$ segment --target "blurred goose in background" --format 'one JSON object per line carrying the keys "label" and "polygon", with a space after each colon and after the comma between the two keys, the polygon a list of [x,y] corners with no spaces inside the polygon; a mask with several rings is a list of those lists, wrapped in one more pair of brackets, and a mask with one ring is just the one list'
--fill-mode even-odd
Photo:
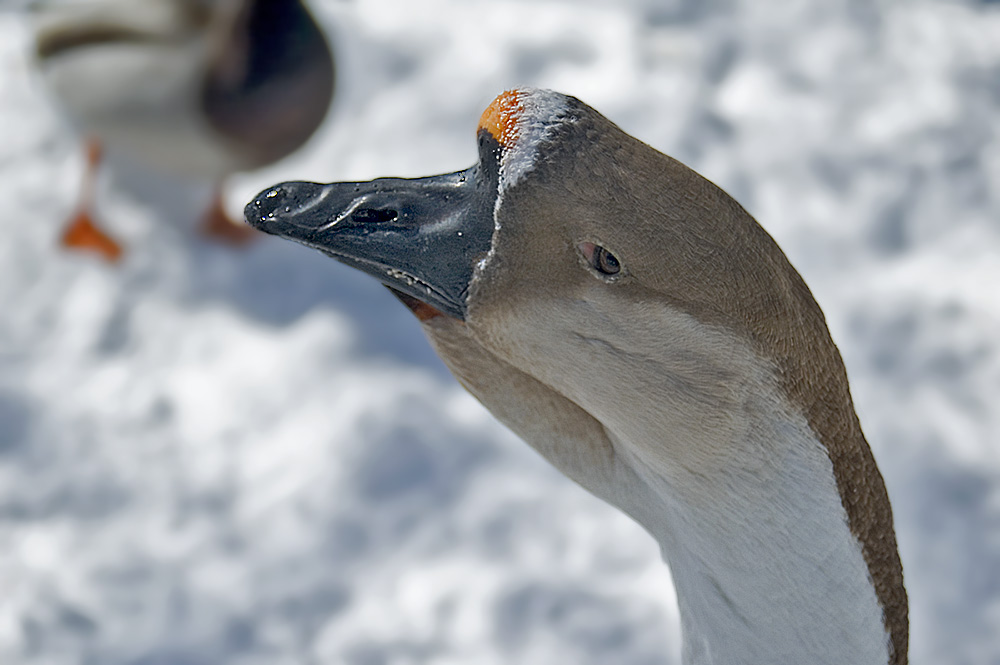
{"label": "blurred goose in background", "polygon": [[46,2],[37,6],[36,54],[44,77],[63,110],[86,143],[86,167],[79,204],[62,237],[65,247],[95,250],[112,262],[120,258],[122,246],[102,230],[93,213],[94,180],[105,148],[160,170],[213,182],[213,196],[199,228],[209,236],[238,246],[249,241],[257,232],[224,212],[222,196],[224,179],[233,173],[255,169],[279,160],[303,145],[323,121],[331,102],[334,86],[334,68],[331,47],[301,0],[79,0],[72,3]]}
{"label": "blurred goose in background", "polygon": [[498,97],[479,120],[479,163],[464,171],[418,179],[380,179],[365,183],[284,183],[261,193],[245,210],[246,220],[262,230],[309,245],[384,282],[417,315],[435,348],[460,382],[498,418],[574,481],[636,519],[656,540],[673,576],[681,616],[683,661],[688,664],[903,665],[907,660],[907,602],[887,491],[855,414],[844,366],[816,300],[775,242],[738,203],[697,173],[630,136],[577,98],[541,90],[513,90]]}

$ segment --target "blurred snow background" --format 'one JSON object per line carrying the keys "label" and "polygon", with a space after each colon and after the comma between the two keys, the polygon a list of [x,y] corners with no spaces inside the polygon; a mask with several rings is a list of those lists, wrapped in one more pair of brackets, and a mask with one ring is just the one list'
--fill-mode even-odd
{"label": "blurred snow background", "polygon": [[[0,663],[170,665],[344,663],[354,665],[553,663],[652,665],[678,662],[677,616],[668,575],[651,540],[630,521],[567,482],[500,426],[457,386],[423,340],[416,322],[382,287],[314,252],[269,237],[244,254],[206,245],[189,230],[208,193],[201,187],[122,167],[102,174],[98,206],[130,252],[119,268],[57,250],[58,230],[74,204],[83,159],[32,70],[24,3],[5,0],[0,20],[0,401]],[[576,95],[643,140],[691,165],[733,194],[779,241],[823,305],[851,375],[856,405],[892,495],[911,604],[911,662],[923,665],[1000,664],[1000,4],[968,2],[884,1],[591,0],[587,2],[315,0],[315,11],[334,37],[341,77],[332,116],[311,145],[286,162],[236,182],[228,196],[234,214],[258,190],[285,177],[321,180],[424,175],[467,167],[475,158],[474,130],[480,112],[500,90],[517,85],[545,86]]]}

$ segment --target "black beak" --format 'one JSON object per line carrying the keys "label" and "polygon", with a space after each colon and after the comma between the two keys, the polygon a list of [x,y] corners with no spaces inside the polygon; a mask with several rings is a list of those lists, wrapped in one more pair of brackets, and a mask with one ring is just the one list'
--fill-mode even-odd
{"label": "black beak", "polygon": [[487,133],[480,137],[481,159],[476,167],[450,174],[414,179],[382,178],[367,182],[320,184],[305,182],[286,182],[263,191],[243,211],[248,224],[264,232],[284,237],[317,249],[342,262],[370,274],[395,291],[401,292],[456,318],[464,320],[468,288],[477,262],[489,251],[494,228],[493,211],[497,195],[498,147]]}

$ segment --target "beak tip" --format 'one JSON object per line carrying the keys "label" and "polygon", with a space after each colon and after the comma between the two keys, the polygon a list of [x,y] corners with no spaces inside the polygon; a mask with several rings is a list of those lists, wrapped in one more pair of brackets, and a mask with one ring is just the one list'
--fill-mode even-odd
{"label": "beak tip", "polygon": [[251,226],[263,232],[278,235],[290,234],[292,238],[299,237],[295,230],[310,231],[325,225],[330,221],[313,209],[322,198],[327,187],[316,183],[302,182],[288,182],[274,186],[259,193],[244,207],[244,220]]}
{"label": "beak tip", "polygon": [[268,232],[267,221],[273,218],[273,213],[268,213],[264,212],[262,204],[263,192],[244,207],[243,214],[245,222],[256,229],[264,232]]}

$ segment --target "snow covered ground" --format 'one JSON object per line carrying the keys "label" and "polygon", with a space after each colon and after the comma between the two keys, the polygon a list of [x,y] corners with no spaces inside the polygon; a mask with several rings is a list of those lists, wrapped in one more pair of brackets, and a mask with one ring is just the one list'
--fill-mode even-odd
{"label": "snow covered ground", "polygon": [[[669,579],[651,540],[631,522],[562,478],[462,392],[430,350],[411,316],[379,285],[313,252],[269,237],[244,254],[206,245],[189,230],[206,194],[203,187],[120,168],[101,177],[100,208],[130,252],[117,269],[55,248],[60,225],[72,206],[83,160],[30,68],[26,17],[5,0],[0,15],[0,292],[0,663],[129,665],[615,663],[634,665],[678,663],[677,613]],[[314,3],[340,54],[340,94],[329,122],[302,154],[232,184],[233,213],[259,189],[286,177],[322,180],[421,175],[464,168],[475,159],[474,129],[480,112],[503,88],[531,84],[577,95],[643,140],[691,165],[735,195],[778,240],[818,296],[848,365],[857,407],[892,496],[911,603],[911,662],[922,665],[992,664],[1000,657],[1000,4],[916,1],[591,0],[587,2],[328,0]]]}

